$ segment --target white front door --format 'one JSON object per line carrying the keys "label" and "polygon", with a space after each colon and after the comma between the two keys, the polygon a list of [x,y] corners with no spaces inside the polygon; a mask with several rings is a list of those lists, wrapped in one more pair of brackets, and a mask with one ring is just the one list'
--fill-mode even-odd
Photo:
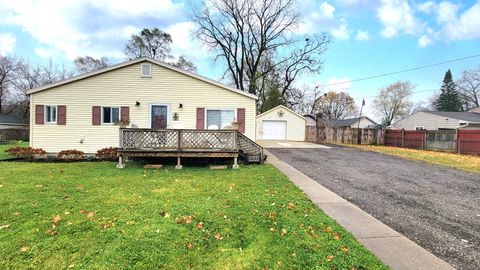
{"label": "white front door", "polygon": [[263,135],[262,139],[267,140],[286,140],[286,134],[287,122],[285,121],[273,121],[263,120],[262,123]]}

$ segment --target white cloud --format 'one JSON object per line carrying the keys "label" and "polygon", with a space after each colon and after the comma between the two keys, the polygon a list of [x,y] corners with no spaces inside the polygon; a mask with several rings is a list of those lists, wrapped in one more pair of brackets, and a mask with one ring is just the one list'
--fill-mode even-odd
{"label": "white cloud", "polygon": [[480,2],[467,9],[460,14],[458,14],[459,7],[450,3],[442,2],[439,6],[438,20],[442,22],[443,27],[440,34],[439,33],[440,37],[445,37],[450,40],[468,40],[480,38]]}
{"label": "white cloud", "polygon": [[8,54],[13,51],[14,47],[15,47],[16,40],[15,36],[11,33],[0,33],[0,55],[4,55]]}
{"label": "white cloud", "polygon": [[410,6],[407,0],[382,0],[381,5],[377,11],[377,15],[383,25],[383,29],[381,35],[386,38],[392,38],[396,36],[401,33],[411,34],[412,35],[418,33],[423,27],[419,21],[414,15],[414,10]]}
{"label": "white cloud", "polygon": [[437,4],[435,2],[431,1],[427,1],[416,5],[416,8],[420,11],[426,14],[431,14],[436,8]]}
{"label": "white cloud", "polygon": [[303,15],[303,20],[297,32],[302,34],[311,33],[316,33],[324,31],[327,31],[331,33],[333,37],[340,39],[349,39],[350,33],[346,19],[343,17],[337,17],[335,13],[336,9],[333,5],[325,1],[319,4],[313,0],[305,0],[300,3],[298,7],[298,12]]}
{"label": "white cloud", "polygon": [[445,23],[450,21],[456,17],[456,14],[459,8],[459,6],[454,4],[447,1],[442,1],[437,7],[437,20],[439,24]]}
{"label": "white cloud", "polygon": [[356,40],[361,42],[362,41],[368,41],[370,39],[369,36],[368,32],[366,31],[358,30],[355,38]]}
{"label": "white cloud", "polygon": [[132,33],[141,28],[157,26],[162,27],[178,22],[181,16],[177,15],[181,12],[183,4],[175,3],[171,0],[158,1],[154,0],[133,1],[127,0],[107,0],[103,1],[87,0],[53,0],[48,2],[37,0],[28,1],[24,0],[0,0],[0,5],[2,9],[0,16],[0,23],[17,26],[32,36],[39,44],[36,54],[46,56],[56,51],[62,52],[67,58],[72,59],[78,56],[89,55],[96,57],[105,56],[115,58],[123,58],[123,46]]}
{"label": "white cloud", "polygon": [[429,36],[424,35],[422,36],[418,39],[418,43],[417,41],[419,47],[425,47],[431,44],[432,42],[431,38],[427,37]]}
{"label": "white cloud", "polygon": [[166,32],[170,33],[172,37],[172,41],[174,45],[172,48],[172,54],[176,57],[183,55],[188,55],[191,61],[195,62],[205,57],[208,53],[208,48],[201,44],[197,38],[196,40],[192,34],[194,27],[193,22],[182,22],[180,23],[174,24],[166,28]]}

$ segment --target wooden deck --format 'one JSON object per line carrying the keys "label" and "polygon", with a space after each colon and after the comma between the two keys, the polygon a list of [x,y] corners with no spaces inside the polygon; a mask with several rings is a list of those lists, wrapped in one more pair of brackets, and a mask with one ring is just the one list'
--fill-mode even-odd
{"label": "wooden deck", "polygon": [[244,158],[248,162],[252,162],[263,163],[264,157],[263,152],[263,148],[242,134],[235,130],[198,130],[176,129],[149,129],[127,128],[120,128],[120,147],[118,151],[119,163],[117,167],[122,168],[125,166],[125,161],[130,157],[177,157],[177,169],[182,169],[181,160],[182,157],[193,157],[234,158],[234,163],[233,168],[238,168],[238,157]]}

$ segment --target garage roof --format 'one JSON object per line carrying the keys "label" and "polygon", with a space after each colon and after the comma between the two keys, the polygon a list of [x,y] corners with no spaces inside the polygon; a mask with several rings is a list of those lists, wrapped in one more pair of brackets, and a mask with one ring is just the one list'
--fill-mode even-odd
{"label": "garage roof", "polygon": [[257,114],[257,118],[264,115],[269,113],[277,109],[281,108],[294,114],[303,119],[307,119],[305,117],[289,108],[283,105],[279,105],[269,110],[258,115]]}

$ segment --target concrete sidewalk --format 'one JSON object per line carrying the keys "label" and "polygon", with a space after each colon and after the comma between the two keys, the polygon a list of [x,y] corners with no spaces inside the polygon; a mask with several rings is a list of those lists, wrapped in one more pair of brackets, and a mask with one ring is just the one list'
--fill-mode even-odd
{"label": "concrete sidewalk", "polygon": [[268,162],[276,167],[286,175],[297,186],[303,190],[318,207],[356,237],[356,239],[386,264],[394,269],[405,270],[419,269],[424,270],[431,270],[454,269],[451,265],[440,259],[404,236],[381,222],[369,214],[339,196],[268,152]]}

